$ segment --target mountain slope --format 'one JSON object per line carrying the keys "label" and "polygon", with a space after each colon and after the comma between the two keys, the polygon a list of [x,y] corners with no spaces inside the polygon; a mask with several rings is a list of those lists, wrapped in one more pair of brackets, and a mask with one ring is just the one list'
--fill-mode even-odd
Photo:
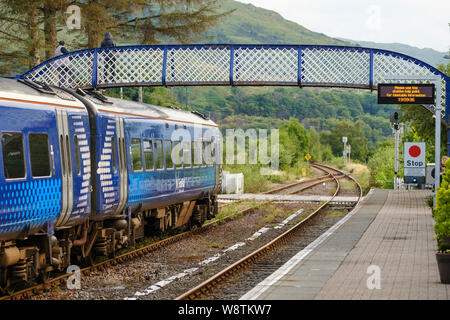
{"label": "mountain slope", "polygon": [[449,60],[444,59],[445,52],[440,52],[430,48],[423,48],[423,49],[405,44],[399,43],[380,43],[368,41],[362,41],[352,40],[341,38],[340,39],[354,45],[359,45],[365,47],[375,48],[387,50],[394,51],[408,55],[414,57],[423,61],[433,66],[435,66],[440,63],[448,64]]}
{"label": "mountain slope", "polygon": [[449,61],[444,58],[445,52],[441,52],[428,48],[423,49],[408,45],[399,43],[379,43],[367,41],[359,41],[340,38],[333,38],[326,35],[309,30],[299,24],[285,19],[277,12],[257,7],[251,4],[245,4],[237,1],[229,0],[225,0],[221,2],[220,9],[222,12],[235,9],[235,11],[225,18],[216,26],[211,29],[205,34],[209,37],[207,42],[212,43],[218,43],[251,44],[255,43],[270,44],[307,44],[330,45],[352,45],[389,50],[399,52],[417,58],[435,67],[439,62],[445,64]]}
{"label": "mountain slope", "polygon": [[268,44],[315,44],[344,45],[349,44],[343,41],[329,37],[321,33],[314,32],[305,28],[297,23],[286,20],[279,14],[273,11],[253,6],[253,5],[230,0],[221,1],[220,11],[226,11],[235,9],[235,11],[228,16],[215,27],[205,34],[210,37],[212,43],[232,43],[236,44],[240,43],[247,44],[259,43]]}

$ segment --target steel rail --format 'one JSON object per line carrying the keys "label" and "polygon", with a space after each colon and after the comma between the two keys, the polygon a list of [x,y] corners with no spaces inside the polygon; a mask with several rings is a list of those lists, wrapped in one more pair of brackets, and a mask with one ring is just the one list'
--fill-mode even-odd
{"label": "steel rail", "polygon": [[[309,186],[309,185],[302,189],[295,192],[289,193],[287,194],[292,194],[297,193],[310,188],[314,186],[323,182],[325,182],[322,180],[330,179],[331,174],[327,174],[320,177],[313,178],[307,180],[299,181],[292,183],[276,188],[260,193],[263,194],[271,194],[295,187],[300,185],[318,181],[318,183],[314,185]],[[245,200],[236,200],[238,201],[233,201],[219,206],[220,209],[224,208],[234,203],[235,204],[243,202]]]}
{"label": "steel rail", "polygon": [[[88,275],[93,271],[101,271],[106,269],[107,267],[116,265],[130,260],[137,257],[142,256],[158,249],[160,249],[196,234],[200,234],[217,225],[225,223],[230,221],[236,217],[242,215],[249,214],[257,207],[251,207],[242,210],[233,215],[225,217],[219,220],[212,221],[200,227],[178,234],[148,245],[119,255],[91,266],[86,267],[80,270],[80,274],[84,276]],[[67,273],[48,280],[47,282],[41,283],[25,289],[0,297],[0,300],[19,300],[29,298],[34,295],[39,294],[49,289],[53,286],[61,285],[65,283],[70,276],[74,275],[74,273]]]}
{"label": "steel rail", "polygon": [[[313,212],[304,219],[292,227],[288,230],[260,248],[249,254],[243,258],[229,266],[207,280],[176,298],[176,300],[192,300],[197,298],[212,291],[212,289],[225,281],[233,275],[252,264],[253,264],[260,258],[282,244],[288,241],[289,238],[314,217],[336,197],[340,190],[340,184],[338,178],[329,172],[332,176],[336,184],[336,190],[332,197],[326,202],[321,205]],[[328,166],[324,166],[316,164],[311,164],[311,166],[327,170],[339,172],[355,181],[360,191],[359,193],[358,202],[360,201],[362,194],[362,189],[358,182],[352,177],[340,170]]]}

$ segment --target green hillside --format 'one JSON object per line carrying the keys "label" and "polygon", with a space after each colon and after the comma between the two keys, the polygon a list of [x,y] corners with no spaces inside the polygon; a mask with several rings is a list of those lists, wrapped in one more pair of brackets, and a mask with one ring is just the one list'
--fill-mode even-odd
{"label": "green hillside", "polygon": [[253,5],[230,0],[226,0],[221,3],[221,11],[235,10],[218,25],[206,33],[210,38],[212,43],[234,43],[251,44],[255,43],[272,44],[317,44],[344,45],[349,44],[343,41],[329,37],[321,33],[314,32],[305,28],[297,23],[286,20],[279,14],[273,11],[253,6]]}
{"label": "green hillside", "polygon": [[[392,106],[377,105],[376,94],[366,91],[347,89],[258,87],[188,87],[184,88],[176,87],[171,91],[181,106],[192,108],[208,114],[221,125],[222,129],[238,127],[243,129],[252,128],[271,128],[278,127],[292,117],[297,118],[306,128],[313,127],[322,132],[330,130],[337,125],[339,121],[348,120],[354,123],[359,122],[364,130],[368,143],[368,147],[375,148],[377,142],[384,140],[391,135],[389,124],[389,117]],[[276,12],[230,0],[226,0],[221,3],[220,11],[236,10],[207,32],[208,40],[204,43],[235,43],[250,44],[254,43],[273,44],[311,44],[334,45],[349,45],[351,43],[329,37],[321,33],[313,32],[294,22],[288,21]]]}
{"label": "green hillside", "polygon": [[400,43],[379,43],[368,41],[361,41],[342,39],[354,45],[359,45],[365,47],[375,48],[393,51],[405,54],[419,59],[431,65],[436,67],[440,63],[447,64],[448,60],[445,59],[444,56],[447,52],[440,52],[430,48],[420,48]]}

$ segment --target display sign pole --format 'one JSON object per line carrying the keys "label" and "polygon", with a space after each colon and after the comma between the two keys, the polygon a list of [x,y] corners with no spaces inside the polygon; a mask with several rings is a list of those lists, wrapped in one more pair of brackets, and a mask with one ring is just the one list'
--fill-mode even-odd
{"label": "display sign pole", "polygon": [[440,138],[441,128],[442,100],[442,83],[441,77],[437,76],[417,76],[395,75],[386,75],[385,79],[394,81],[398,80],[417,81],[429,81],[434,83],[436,92],[435,99],[434,107],[435,113],[435,189],[433,203],[433,207],[437,206],[436,205],[436,201],[437,189],[440,185],[440,150],[441,136]]}

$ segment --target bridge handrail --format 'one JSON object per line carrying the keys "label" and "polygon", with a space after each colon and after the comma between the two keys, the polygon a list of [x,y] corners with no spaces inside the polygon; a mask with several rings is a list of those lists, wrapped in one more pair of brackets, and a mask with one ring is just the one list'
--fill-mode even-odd
{"label": "bridge handrail", "polygon": [[164,45],[130,46],[78,50],[43,62],[18,77],[69,88],[105,88],[129,86],[218,86],[223,85],[230,86],[304,86],[343,87],[376,90],[379,82],[388,83],[393,81],[385,79],[386,75],[440,76],[443,84],[441,94],[446,106],[449,105],[450,78],[430,65],[418,59],[401,53],[380,49],[361,47],[326,45],[300,45],[234,44],[194,44],[192,45]]}

